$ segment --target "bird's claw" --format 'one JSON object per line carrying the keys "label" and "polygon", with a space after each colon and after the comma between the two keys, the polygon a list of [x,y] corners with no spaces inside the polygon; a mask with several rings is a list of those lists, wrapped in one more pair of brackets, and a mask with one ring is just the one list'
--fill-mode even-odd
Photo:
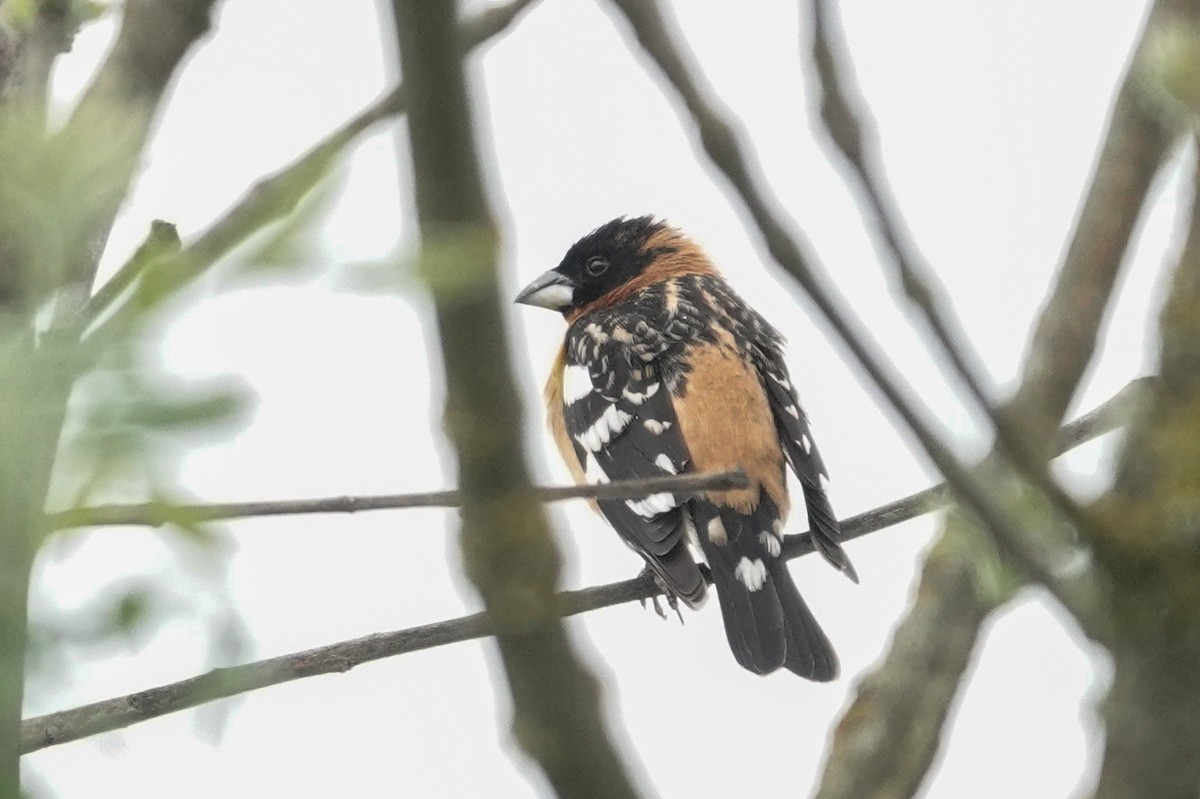
{"label": "bird's claw", "polygon": [[[660,603],[658,594],[650,598],[654,611],[660,618],[665,620],[667,616]],[[645,606],[645,602],[643,599],[643,607]]]}
{"label": "bird's claw", "polygon": [[[649,573],[654,580],[669,608],[675,612],[682,626],[683,618],[679,606],[678,598],[653,570],[646,566],[643,570],[643,575]],[[660,602],[660,595],[655,595],[650,598],[654,611],[661,619],[665,620],[669,617]],[[646,598],[639,600],[642,607],[646,609]]]}

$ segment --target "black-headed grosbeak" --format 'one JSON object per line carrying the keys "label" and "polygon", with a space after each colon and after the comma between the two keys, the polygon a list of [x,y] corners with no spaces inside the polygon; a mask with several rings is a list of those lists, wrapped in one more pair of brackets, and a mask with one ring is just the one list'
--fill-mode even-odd
{"label": "black-headed grosbeak", "polygon": [[827,475],[783,359],[781,335],[736,295],[703,252],[680,232],[651,217],[612,220],[574,243],[557,267],[536,279],[519,294],[517,302],[561,311],[569,325],[546,388],[550,427],[563,458],[578,482],[601,482],[742,467],[751,479],[749,488],[705,493],[686,500],[666,491],[638,500],[599,500],[598,509],[627,543],[642,556],[669,597],[696,608],[706,597],[706,580],[698,561],[707,562],[717,591],[729,644],[740,665],[762,675],[784,667],[806,678],[823,681],[837,677],[839,665],[831,645],[801,597],[780,555],[784,522],[789,509],[785,461],[800,479],[813,542],[828,561],[857,582],[853,567],[839,543],[839,528],[823,486]]}

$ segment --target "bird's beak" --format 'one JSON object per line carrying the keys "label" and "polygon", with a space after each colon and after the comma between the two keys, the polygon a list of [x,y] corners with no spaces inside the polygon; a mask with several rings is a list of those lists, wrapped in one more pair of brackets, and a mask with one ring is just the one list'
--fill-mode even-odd
{"label": "bird's beak", "polygon": [[529,284],[515,297],[515,302],[544,308],[551,310],[561,310],[571,305],[575,286],[570,280],[557,271],[552,270],[544,273]]}

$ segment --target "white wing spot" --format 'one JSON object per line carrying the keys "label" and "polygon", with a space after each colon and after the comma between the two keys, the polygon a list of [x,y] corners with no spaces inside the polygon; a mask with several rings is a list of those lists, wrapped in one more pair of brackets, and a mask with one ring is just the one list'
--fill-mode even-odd
{"label": "white wing spot", "polygon": [[660,421],[652,419],[647,419],[643,421],[643,427],[655,435],[661,435],[663,432],[671,427],[671,422],[667,421]]}
{"label": "white wing spot", "polygon": [[612,330],[612,338],[624,344],[629,344],[635,341],[633,334],[622,327],[618,325]]}
{"label": "white wing spot", "polygon": [[791,390],[791,385],[789,381],[779,376],[772,372],[768,372],[768,375],[778,384],[786,390]]}
{"label": "white wing spot", "polygon": [[781,552],[781,542],[777,536],[771,532],[767,531],[759,532],[758,540],[771,557],[778,557]]}
{"label": "white wing spot", "polygon": [[806,434],[802,434],[800,442],[803,449],[806,454],[811,454],[811,442],[809,438]]}
{"label": "white wing spot", "polygon": [[571,364],[565,368],[563,383],[563,396],[565,405],[570,405],[582,399],[590,394],[594,388],[589,371],[586,367],[578,364]]}
{"label": "white wing spot", "polygon": [[751,591],[759,591],[766,582],[767,572],[766,567],[761,559],[751,560],[744,556],[735,569],[735,576]]}
{"label": "white wing spot", "polygon": [[600,484],[610,482],[609,477],[604,472],[599,463],[597,457],[593,454],[589,453],[585,454],[584,463],[585,478],[589,484]]}
{"label": "white wing spot", "polygon": [[790,404],[785,407],[786,412],[793,416],[797,420],[800,418],[798,409],[794,404]]}
{"label": "white wing spot", "polygon": [[654,396],[658,391],[660,384],[656,382],[650,385],[644,393],[632,392],[625,388],[623,394],[624,398],[634,405],[639,406],[647,399]]}
{"label": "white wing spot", "polygon": [[677,505],[674,495],[668,492],[663,492],[650,495],[640,500],[626,500],[627,506],[641,517],[649,519],[674,509]]}
{"label": "white wing spot", "polygon": [[728,534],[721,518],[718,516],[709,521],[707,528],[707,534],[710,541],[719,546],[723,546],[727,544],[728,540]]}
{"label": "white wing spot", "polygon": [[594,452],[599,451],[603,445],[607,444],[622,431],[625,429],[632,416],[613,405],[609,405],[593,425],[582,433],[576,436],[576,440],[588,450]]}
{"label": "white wing spot", "polygon": [[590,323],[586,327],[584,332],[590,335],[598,345],[602,345],[608,341],[609,335],[598,325],[594,323]]}
{"label": "white wing spot", "polygon": [[598,452],[602,445],[599,439],[598,433],[594,428],[590,428],[581,434],[576,436],[576,440],[587,450],[591,452]]}
{"label": "white wing spot", "polygon": [[669,474],[674,475],[678,473],[671,459],[664,453],[660,453],[656,458],[654,464],[660,469]]}

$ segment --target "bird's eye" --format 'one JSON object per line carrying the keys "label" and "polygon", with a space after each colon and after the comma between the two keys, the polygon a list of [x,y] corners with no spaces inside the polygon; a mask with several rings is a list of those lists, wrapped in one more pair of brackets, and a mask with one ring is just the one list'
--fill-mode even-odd
{"label": "bird's eye", "polygon": [[609,268],[609,261],[603,257],[597,256],[593,256],[586,261],[585,268],[588,274],[594,277],[602,274]]}

